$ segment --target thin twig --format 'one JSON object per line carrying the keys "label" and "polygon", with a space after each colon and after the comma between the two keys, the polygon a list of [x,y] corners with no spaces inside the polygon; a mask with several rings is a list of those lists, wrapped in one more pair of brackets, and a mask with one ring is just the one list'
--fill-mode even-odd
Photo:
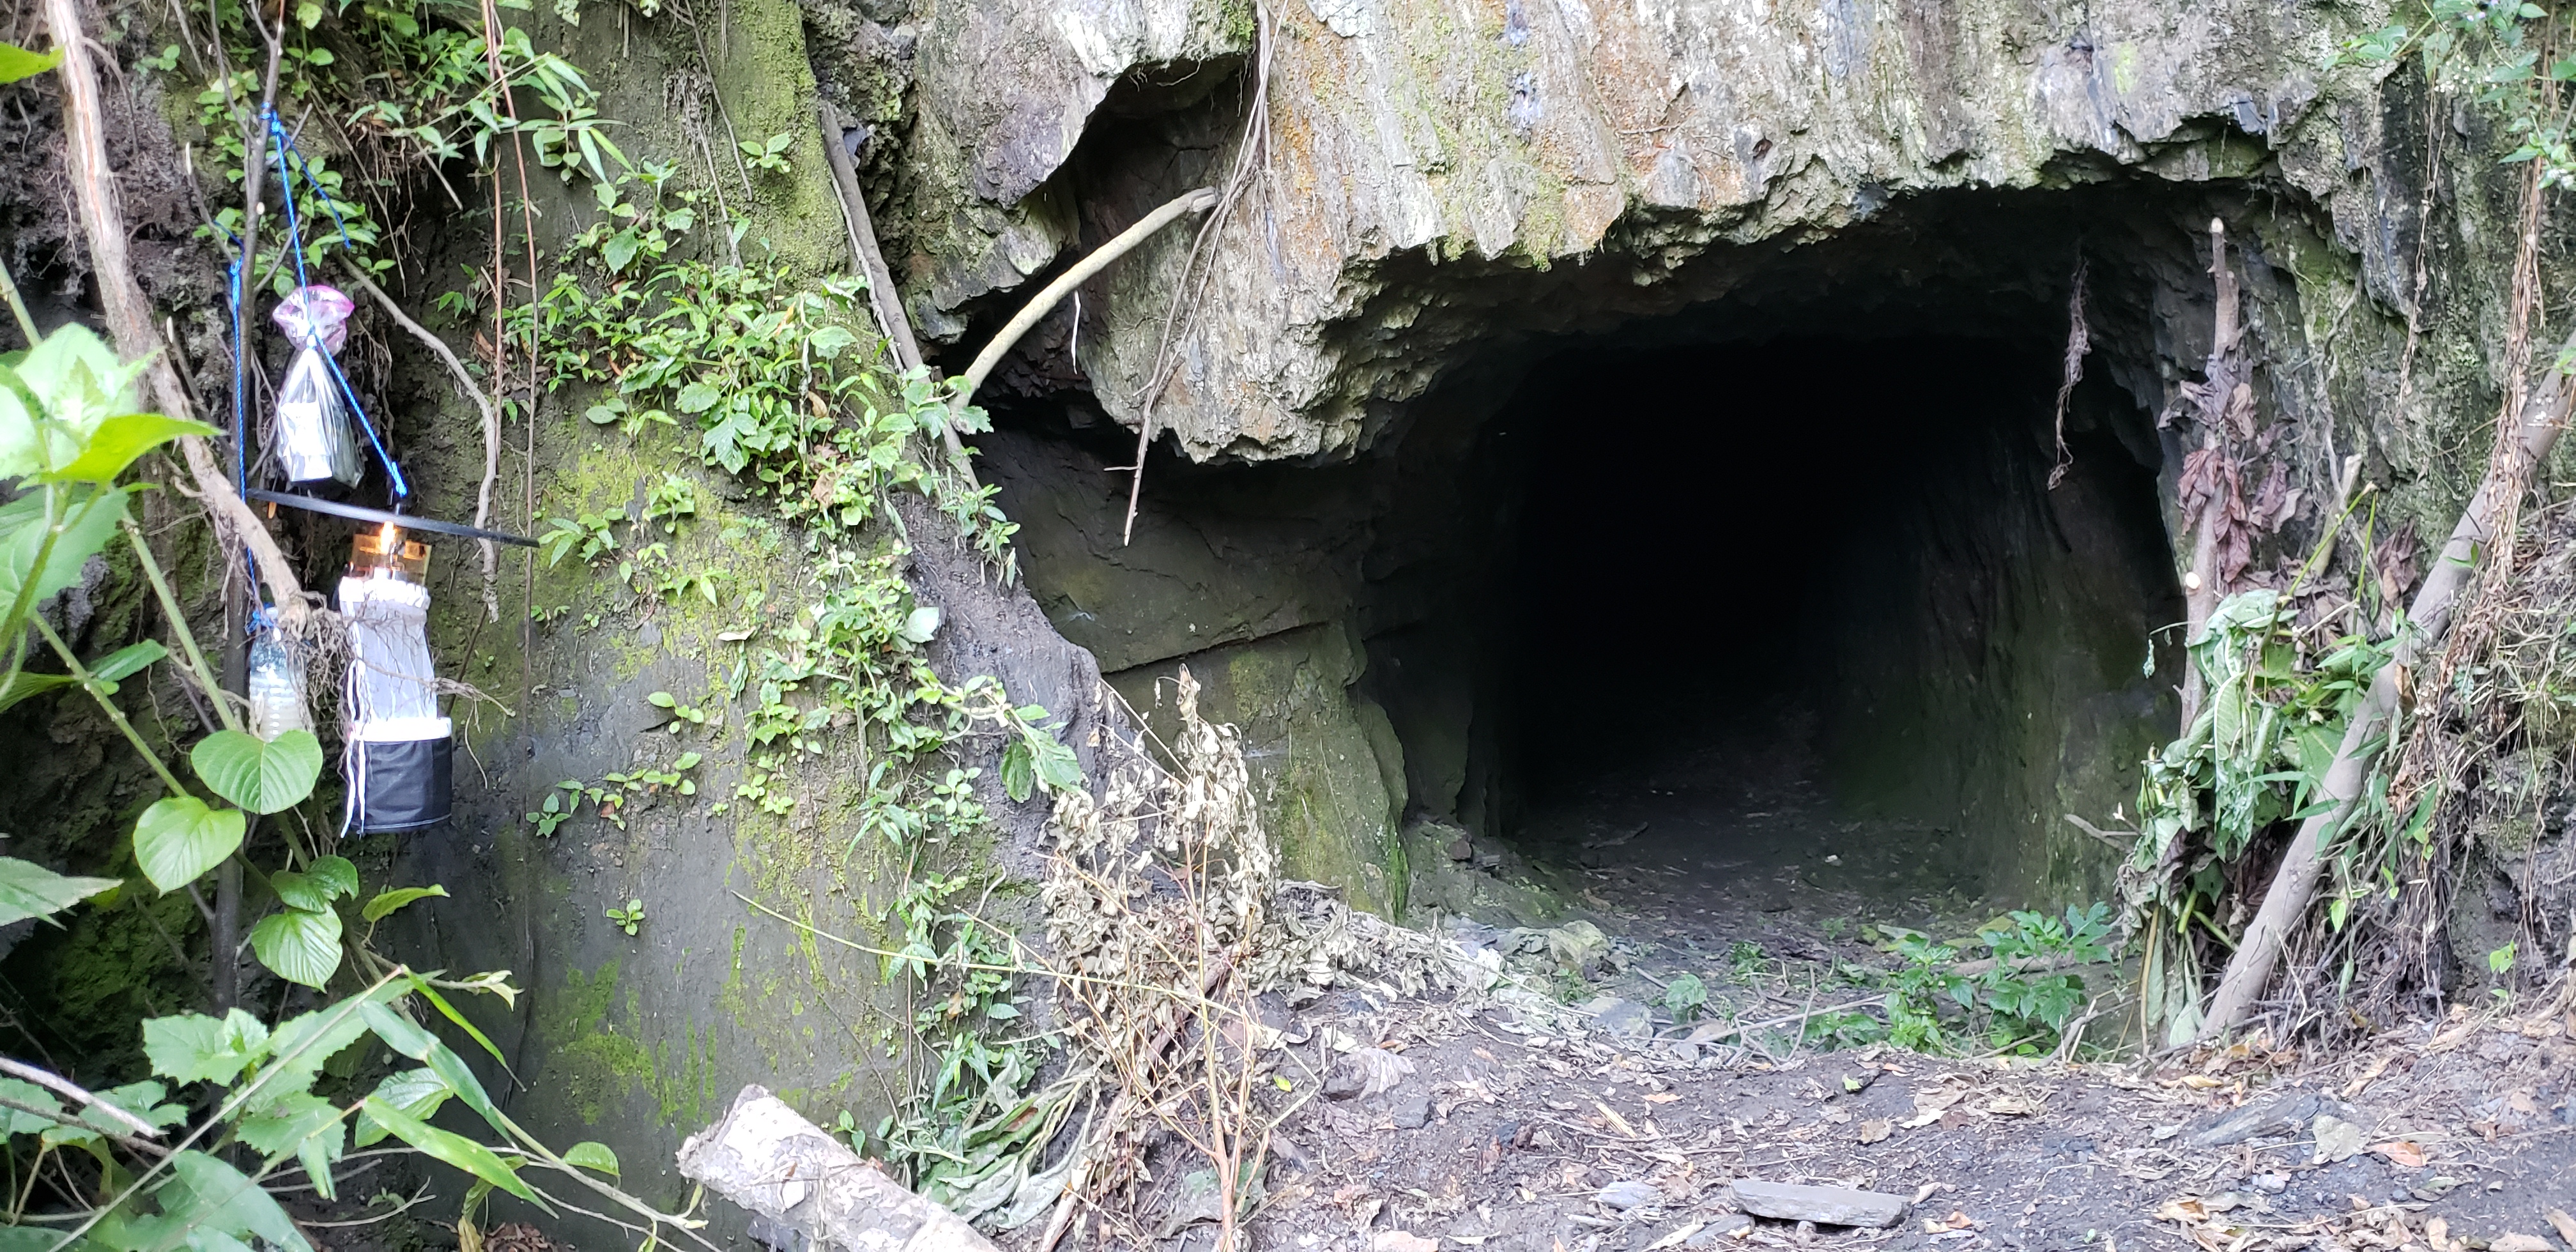
{"label": "thin twig", "polygon": [[109,1117],[129,1127],[138,1135],[148,1138],[158,1138],[161,1131],[124,1109],[110,1103],[72,1082],[48,1071],[10,1058],[0,1057],[0,1074],[5,1074],[46,1088],[88,1107],[100,1109]]}

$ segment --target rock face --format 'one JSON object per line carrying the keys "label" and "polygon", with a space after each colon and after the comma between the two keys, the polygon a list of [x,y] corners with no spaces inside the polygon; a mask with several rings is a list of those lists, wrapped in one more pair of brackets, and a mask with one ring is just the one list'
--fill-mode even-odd
{"label": "rock face", "polygon": [[[1170,230],[1099,278],[1029,338],[989,394],[1031,409],[984,446],[1026,540],[1039,601],[1148,714],[1155,677],[1220,668],[1290,856],[1377,908],[1401,903],[1407,814],[1493,831],[1509,826],[1496,655],[1474,635],[1506,525],[1476,533],[1458,521],[1516,507],[1472,472],[1535,360],[1554,350],[1753,340],[1794,330],[2062,337],[2072,261],[2091,263],[2094,406],[2147,474],[2168,533],[2181,436],[2159,425],[2209,350],[2208,221],[2226,219],[2244,279],[2257,408],[2293,493],[2276,547],[2304,550],[2360,484],[2378,487],[2388,519],[2438,534],[2474,476],[2495,394],[2500,287],[2457,275],[2503,272],[2513,191],[2503,177],[2420,181],[2445,159],[2473,169],[2503,150],[2475,112],[2425,100],[2419,78],[2330,63],[2378,13],[2247,0],[2208,4],[1859,0],[1767,7],[1708,2],[1280,0],[1264,5],[923,3],[897,26],[921,46],[889,199],[911,308],[962,356],[1021,289],[1183,189],[1252,171],[1193,269],[1194,231]],[[2137,646],[2172,587],[2123,575],[2087,593],[2118,621],[2051,623],[2028,612],[2058,575],[2031,570],[1952,650],[2008,659],[2020,676],[1990,682],[1968,661],[1907,697],[1919,709],[1977,691],[1984,753],[1946,768],[1939,808],[2020,847],[1999,880],[2033,895],[2100,896],[2107,854],[2066,830],[2058,814],[2107,811],[2134,786],[2125,770],[2169,713],[2175,658]],[[1130,547],[1122,466],[1149,400],[1156,448]],[[1887,716],[1864,769],[1928,740],[1915,722]],[[1587,437],[1614,462],[1653,463],[1614,423]],[[2064,533],[2066,507],[2032,487],[2014,505]],[[2116,564],[2081,552],[2049,556],[2085,576]]]}
{"label": "rock face", "polygon": [[[2380,109],[2361,71],[2322,69],[2346,32],[2330,11],[2247,0],[2204,6],[1831,1],[1810,6],[1489,2],[1445,5],[1278,2],[1260,175],[1219,236],[1211,284],[1170,348],[1180,363],[1155,415],[1190,457],[1295,458],[1356,452],[1477,344],[1517,332],[1581,329],[1721,295],[1693,259],[1769,239],[1801,240],[1869,219],[1892,203],[1937,190],[2063,188],[2125,168],[2184,184],[2262,178],[2312,204],[2386,307],[2405,308],[2403,172],[2385,168]],[[935,225],[913,214],[926,266],[911,289],[916,310],[953,318],[978,291],[961,258],[991,256],[1034,271],[1037,219],[1064,212],[1036,188],[1079,189],[1101,233],[1224,164],[1142,141],[1103,117],[1089,123],[1101,162],[1075,169],[1072,119],[1096,111],[1111,79],[1150,80],[1156,67],[1195,57],[1216,71],[1249,43],[1248,25],[1216,14],[1148,14],[1137,6],[925,5],[913,182],[954,182],[974,206]],[[1108,281],[1085,313],[1083,373],[1107,410],[1132,425],[1190,237],[1174,231]],[[1248,87],[1234,82],[1201,102],[1231,146]],[[1014,69],[998,74],[931,48],[1011,49]],[[989,264],[987,290],[1011,285]]]}

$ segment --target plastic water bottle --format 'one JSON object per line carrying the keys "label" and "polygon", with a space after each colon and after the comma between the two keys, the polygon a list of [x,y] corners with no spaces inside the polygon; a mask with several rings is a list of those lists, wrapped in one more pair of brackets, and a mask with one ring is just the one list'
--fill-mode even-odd
{"label": "plastic water bottle", "polygon": [[312,729],[305,693],[302,668],[273,629],[263,629],[253,639],[248,650],[246,683],[249,712],[249,730],[263,740],[273,740],[288,730]]}

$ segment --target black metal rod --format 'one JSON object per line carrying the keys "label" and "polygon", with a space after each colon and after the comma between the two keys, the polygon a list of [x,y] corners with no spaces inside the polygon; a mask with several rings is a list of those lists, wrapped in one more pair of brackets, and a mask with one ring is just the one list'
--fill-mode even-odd
{"label": "black metal rod", "polygon": [[364,507],[327,501],[300,495],[251,488],[244,494],[251,499],[349,519],[390,524],[402,530],[415,530],[482,540],[489,540],[532,548],[540,545],[537,539],[465,525]]}

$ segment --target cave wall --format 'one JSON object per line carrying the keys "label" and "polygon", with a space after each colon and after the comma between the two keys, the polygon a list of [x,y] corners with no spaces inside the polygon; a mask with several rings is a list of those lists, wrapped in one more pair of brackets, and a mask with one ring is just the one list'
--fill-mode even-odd
{"label": "cave wall", "polygon": [[[826,1127],[845,1112],[869,1127],[904,1098],[916,1077],[910,1002],[873,955],[832,940],[890,948],[884,911],[904,881],[882,838],[854,839],[871,763],[856,730],[824,733],[821,755],[750,746],[726,689],[816,598],[814,538],[780,522],[755,485],[702,465],[695,429],[650,428],[635,438],[582,419],[598,390],[569,385],[539,400],[523,510],[516,445],[530,430],[513,423],[495,525],[533,535],[554,519],[600,512],[633,519],[666,473],[695,484],[700,513],[670,539],[679,567],[722,577],[719,596],[637,594],[575,560],[506,555],[496,585],[498,621],[486,621],[473,545],[442,545],[434,578],[433,650],[498,703],[458,702],[457,817],[441,832],[373,841],[395,877],[447,885],[453,897],[406,910],[390,948],[417,967],[511,970],[526,993],[515,1007],[473,1006],[514,1073],[487,1075],[516,1118],[550,1142],[603,1141],[619,1154],[626,1189],[676,1210],[690,1195],[673,1162],[680,1140],[715,1120],[743,1084],[762,1084]],[[578,27],[532,15],[533,36],[588,72],[629,156],[715,170],[729,211],[742,217],[741,260],[781,265],[790,285],[851,272],[849,245],[820,144],[804,12],[785,0],[730,0],[723,20],[698,31],[600,8]],[[1096,665],[955,536],[953,524],[909,494],[892,502],[911,552],[901,566],[920,599],[945,613],[927,659],[951,685],[990,674],[1019,702],[1046,706],[1087,770],[1106,722]],[[979,796],[995,820],[988,844],[946,851],[946,869],[1006,879],[985,910],[993,922],[1042,935],[1032,890],[1048,801],[1010,802],[998,785],[999,733],[962,742],[955,762],[984,770]],[[409,357],[411,469],[427,514],[470,517],[482,463],[476,417],[427,360]],[[635,795],[612,824],[588,812],[543,837],[526,817],[559,782],[666,765],[684,751],[702,752],[695,796]],[[547,256],[598,217],[587,186],[538,178],[538,250]],[[488,261],[488,217],[439,235],[431,276]],[[729,146],[789,134],[788,171],[737,171]],[[717,713],[708,727],[685,726],[647,698],[660,691]],[[633,898],[646,902],[641,932],[630,937],[604,915]],[[738,789],[765,776],[766,793],[795,801],[775,814]],[[741,1212],[718,1205],[719,1233],[736,1232]],[[859,550],[895,537],[882,526],[847,545]],[[721,235],[703,231],[702,254],[723,260]]]}

